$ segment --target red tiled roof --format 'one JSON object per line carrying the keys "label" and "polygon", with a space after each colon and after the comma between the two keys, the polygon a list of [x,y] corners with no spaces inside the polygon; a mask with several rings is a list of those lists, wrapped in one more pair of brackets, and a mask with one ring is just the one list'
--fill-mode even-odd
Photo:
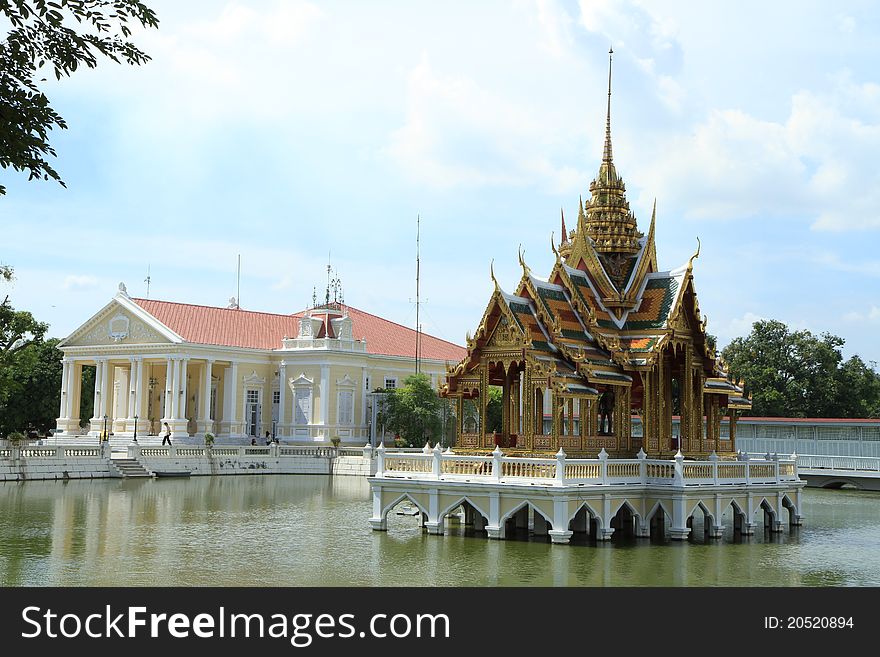
{"label": "red tiled roof", "polygon": [[[192,343],[260,349],[279,349],[283,337],[295,337],[298,333],[300,313],[285,315],[145,299],[133,298],[135,303],[185,340]],[[409,328],[352,307],[347,307],[355,339],[367,338],[367,353],[414,358],[416,332]],[[466,350],[460,346],[423,333],[421,337],[421,356],[426,359],[459,362],[466,354]]]}

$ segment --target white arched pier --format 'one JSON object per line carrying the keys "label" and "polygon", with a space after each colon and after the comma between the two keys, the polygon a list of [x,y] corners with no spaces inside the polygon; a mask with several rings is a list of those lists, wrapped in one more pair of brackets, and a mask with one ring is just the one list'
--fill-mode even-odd
{"label": "white arched pier", "polygon": [[534,535],[549,535],[553,543],[567,543],[575,532],[589,532],[598,540],[608,540],[620,528],[646,538],[654,527],[663,532],[669,518],[669,537],[682,541],[691,534],[693,516],[702,515],[707,536],[718,539],[725,530],[720,518],[731,507],[735,529],[745,535],[754,534],[756,513],[763,510],[765,526],[772,532],[783,531],[786,512],[790,525],[802,525],[801,490],[806,484],[798,478],[796,460],[775,456],[754,460],[743,454],[735,461],[722,460],[713,454],[707,461],[687,461],[678,453],[673,460],[649,460],[641,450],[636,459],[609,459],[603,450],[597,459],[568,459],[561,449],[553,459],[506,457],[498,448],[488,456],[461,455],[428,448],[419,453],[387,451],[380,445],[376,477],[370,478],[373,501],[371,528],[386,531],[388,512],[405,498],[417,508],[428,534],[444,534],[447,516],[462,507],[464,523],[486,531],[489,538],[504,539],[509,528],[532,528]]}

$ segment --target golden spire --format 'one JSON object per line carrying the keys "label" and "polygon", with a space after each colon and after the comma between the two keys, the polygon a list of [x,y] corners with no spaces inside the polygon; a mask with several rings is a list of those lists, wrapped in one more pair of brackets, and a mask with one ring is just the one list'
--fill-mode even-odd
{"label": "golden spire", "polygon": [[[635,218],[626,199],[626,188],[613,163],[612,154],[610,113],[611,107],[612,57],[614,49],[609,49],[609,68],[604,151],[598,174],[589,187],[591,197],[586,203],[584,209],[586,216],[585,228],[587,236],[591,239],[597,253],[613,262],[613,270],[624,272],[626,267],[625,259],[636,255],[640,248],[639,239],[644,236],[638,230]],[[614,284],[626,284],[622,279]]]}
{"label": "golden spire", "polygon": [[610,119],[611,97],[612,65],[613,48],[609,48],[609,60],[608,83],[608,94],[607,105],[605,142],[603,156],[603,162],[611,164],[612,160],[611,129]]}

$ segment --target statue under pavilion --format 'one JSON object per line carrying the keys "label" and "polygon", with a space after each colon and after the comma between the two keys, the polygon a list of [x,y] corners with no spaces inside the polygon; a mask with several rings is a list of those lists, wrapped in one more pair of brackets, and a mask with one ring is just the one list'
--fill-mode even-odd
{"label": "statue under pavilion", "polygon": [[[568,233],[562,216],[562,238],[558,248],[550,241],[557,260],[546,280],[534,276],[519,253],[523,274],[513,294],[502,291],[492,271],[495,288],[476,333],[467,339],[467,356],[449,371],[441,394],[456,401],[458,422],[457,450],[488,450],[496,446],[536,452],[564,450],[567,454],[591,456],[603,449],[612,456],[632,456],[641,449],[654,458],[668,456],[679,450],[687,456],[734,453],[737,414],[752,406],[738,382],[731,381],[701,318],[693,276],[693,263],[700,250],[682,267],[666,271],[659,270],[655,244],[656,201],[647,234],[641,233],[626,197],[626,187],[613,162],[610,123],[611,73],[609,61],[609,85],[604,150],[598,174],[589,186],[590,198],[579,205],[576,229]],[[500,387],[502,409],[500,427],[486,426],[490,387]],[[721,435],[722,417],[729,417],[727,435]],[[674,417],[678,418],[679,436],[673,435]],[[634,435],[633,426],[641,427],[641,436]]]}

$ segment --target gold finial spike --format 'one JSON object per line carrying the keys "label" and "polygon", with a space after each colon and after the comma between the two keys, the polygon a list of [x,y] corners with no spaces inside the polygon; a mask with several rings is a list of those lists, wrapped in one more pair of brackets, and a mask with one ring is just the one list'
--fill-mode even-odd
{"label": "gold finial spike", "polygon": [[563,244],[568,241],[568,236],[565,223],[564,216],[564,211],[562,207],[560,208],[561,216],[561,240],[560,244]]}
{"label": "gold finial spike", "polygon": [[492,259],[490,263],[490,277],[494,284],[496,291],[500,290],[499,284],[494,274],[494,259]]}
{"label": "gold finial spike", "polygon": [[699,237],[697,237],[697,242],[698,244],[697,249],[693,256],[689,260],[688,269],[692,269],[693,264],[693,260],[699,257],[701,248],[701,245]]}
{"label": "gold finial spike", "polygon": [[612,148],[611,141],[610,118],[611,96],[612,64],[613,49],[609,48],[609,63],[608,86],[607,112],[606,117],[606,131],[603,158],[603,162],[611,163],[612,159]]}
{"label": "gold finial spike", "polygon": [[550,239],[551,245],[551,249],[554,254],[555,255],[557,260],[558,260],[560,256],[554,242],[554,234],[551,230],[551,235]]}
{"label": "gold finial spike", "polygon": [[519,262],[523,270],[525,275],[530,275],[530,268],[526,264],[524,260],[524,252],[520,244],[518,248],[518,254]]}

